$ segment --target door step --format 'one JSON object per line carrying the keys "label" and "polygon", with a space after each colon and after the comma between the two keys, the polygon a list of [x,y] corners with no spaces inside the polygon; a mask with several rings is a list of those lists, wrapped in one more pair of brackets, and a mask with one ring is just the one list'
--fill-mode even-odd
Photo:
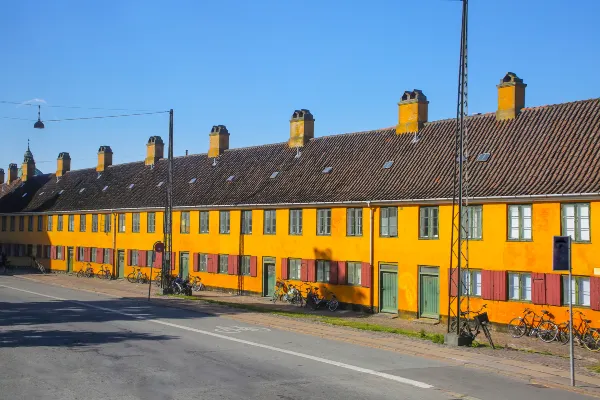
{"label": "door step", "polygon": [[440,319],[422,317],[421,318],[413,319],[412,318],[411,322],[418,324],[435,325],[437,325],[440,323]]}

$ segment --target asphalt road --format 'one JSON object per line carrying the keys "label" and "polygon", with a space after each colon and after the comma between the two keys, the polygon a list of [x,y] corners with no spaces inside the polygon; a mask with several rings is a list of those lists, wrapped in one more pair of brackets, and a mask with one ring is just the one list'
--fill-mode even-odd
{"label": "asphalt road", "polygon": [[87,399],[310,399],[347,400],[382,399],[429,400],[462,398],[487,400],[522,399],[535,400],[584,399],[588,397],[565,391],[537,387],[515,379],[430,359],[414,357],[286,331],[281,331],[243,323],[230,319],[179,309],[156,306],[140,301],[124,300],[27,281],[13,277],[0,277],[0,399]]}

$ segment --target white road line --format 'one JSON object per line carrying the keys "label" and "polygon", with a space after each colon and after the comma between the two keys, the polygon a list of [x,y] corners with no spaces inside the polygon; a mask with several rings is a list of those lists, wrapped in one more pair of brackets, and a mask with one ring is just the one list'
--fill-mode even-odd
{"label": "white road line", "polygon": [[268,350],[298,357],[358,372],[379,377],[420,388],[425,389],[433,388],[433,386],[426,383],[406,378],[352,365],[302,353],[236,338],[211,332],[189,327],[168,322],[155,319],[148,319],[132,314],[117,310],[93,305],[78,301],[66,299],[14,287],[4,285],[0,285],[0,287],[3,287],[31,294],[56,300],[65,301],[91,308],[114,313],[130,317],[136,319],[176,328],[222,339]]}

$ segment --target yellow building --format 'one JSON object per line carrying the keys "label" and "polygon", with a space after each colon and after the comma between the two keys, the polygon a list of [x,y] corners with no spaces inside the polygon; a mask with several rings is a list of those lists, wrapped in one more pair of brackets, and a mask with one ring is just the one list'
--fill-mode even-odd
{"label": "yellow building", "polygon": [[[271,293],[277,279],[312,283],[336,294],[341,303],[410,317],[441,318],[448,313],[450,246],[455,155],[454,142],[456,123],[453,119],[428,122],[428,98],[419,90],[404,92],[398,105],[398,122],[395,127],[364,132],[315,137],[315,121],[308,109],[294,111],[289,132],[280,143],[239,149],[229,149],[230,134],[224,125],[215,125],[209,134],[209,153],[177,157],[174,161],[173,273],[197,276],[210,288],[264,295]],[[511,72],[497,85],[498,107],[496,112],[468,117],[469,257],[469,270],[464,272],[462,293],[469,292],[472,309],[486,302],[491,320],[506,322],[526,307],[550,309],[559,320],[565,319],[566,285],[563,277],[552,272],[552,236],[564,234],[573,236],[574,304],[589,315],[600,309],[600,282],[593,272],[599,267],[597,243],[600,183],[600,102],[596,99],[525,109],[525,83]],[[89,262],[97,269],[107,265],[116,277],[124,277],[137,267],[147,274],[162,262],[161,256],[151,252],[154,243],[163,239],[163,216],[167,171],[162,138],[153,135],[146,144],[147,155],[144,161],[113,166],[111,146],[99,147],[97,168],[70,171],[70,154],[59,153],[56,174],[36,175],[32,153],[26,154],[20,179],[16,164],[10,164],[6,184],[1,170],[2,185],[0,242],[10,257],[34,255],[45,265],[55,271],[77,271]]]}

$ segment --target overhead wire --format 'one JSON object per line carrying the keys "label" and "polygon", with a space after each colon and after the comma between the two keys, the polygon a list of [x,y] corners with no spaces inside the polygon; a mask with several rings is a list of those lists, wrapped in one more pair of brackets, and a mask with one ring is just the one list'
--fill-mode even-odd
{"label": "overhead wire", "polygon": [[[59,119],[47,119],[49,120],[44,119],[43,122],[60,122],[64,121],[87,120],[94,119],[115,118],[124,117],[139,116],[148,115],[169,113],[169,111],[155,111],[153,112],[135,113],[127,114],[111,115],[101,116],[79,117]],[[0,116],[0,118],[5,119],[18,120],[34,122],[38,120],[4,116]]]}
{"label": "overhead wire", "polygon": [[49,105],[44,103],[40,104],[40,102],[33,103],[31,102],[20,102],[4,100],[0,100],[0,104],[8,104],[26,106],[31,106],[42,105],[43,107],[54,108],[80,109],[96,110],[115,111],[121,111],[144,112],[149,112],[153,110],[141,109],[136,109],[114,108],[91,107],[77,106],[53,105]]}

